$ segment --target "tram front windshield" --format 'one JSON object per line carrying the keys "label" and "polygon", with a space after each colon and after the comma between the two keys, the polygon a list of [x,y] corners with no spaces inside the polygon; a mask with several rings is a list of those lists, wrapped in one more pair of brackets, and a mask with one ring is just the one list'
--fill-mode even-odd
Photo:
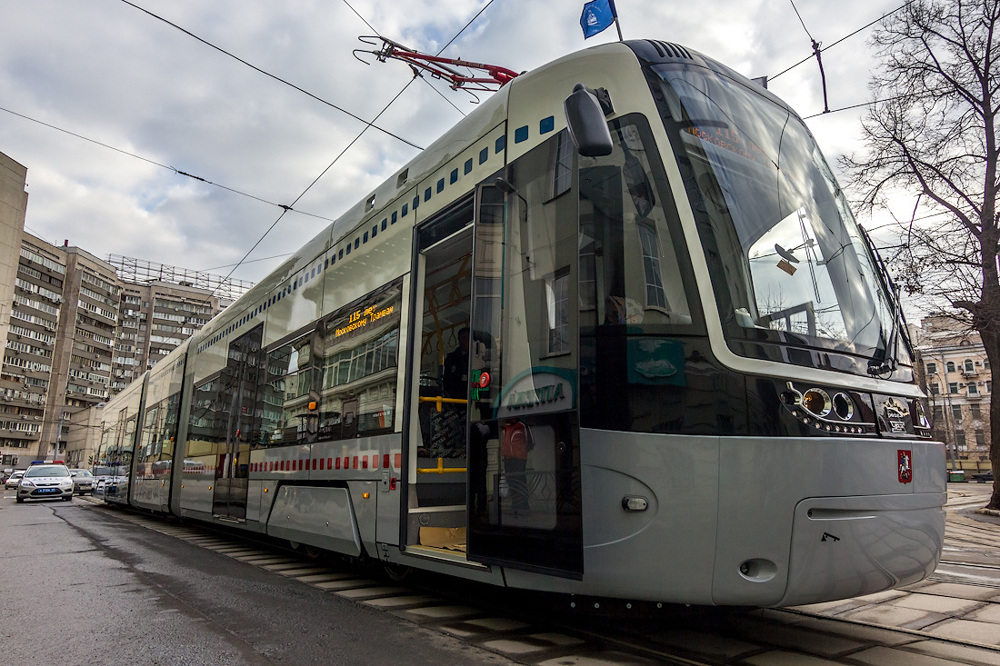
{"label": "tram front windshield", "polygon": [[[832,172],[802,121],[774,98],[767,97],[724,72],[689,66],[665,65],[652,68],[659,78],[653,88],[678,159],[710,270],[714,292],[729,345],[737,354],[760,355],[762,347],[792,346],[835,350],[867,359],[893,353],[885,348],[893,330],[894,306]],[[776,358],[791,358],[778,352]]]}

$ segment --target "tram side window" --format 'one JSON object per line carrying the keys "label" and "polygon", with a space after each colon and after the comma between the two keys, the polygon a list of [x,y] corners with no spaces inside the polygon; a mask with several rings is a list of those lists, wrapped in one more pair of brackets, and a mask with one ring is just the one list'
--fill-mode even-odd
{"label": "tram side window", "polygon": [[139,463],[144,465],[143,473],[151,471],[146,466],[158,460],[159,451],[155,448],[160,439],[160,435],[163,429],[162,418],[163,414],[159,404],[152,406],[146,410],[140,437],[140,442],[137,452],[137,459]]}
{"label": "tram side window", "polygon": [[316,364],[312,355],[314,331],[293,340],[285,342],[267,352],[261,383],[259,387],[257,411],[261,420],[258,446],[269,447],[303,443],[314,439],[317,431],[316,410],[309,407],[316,404],[317,395],[313,385]]}
{"label": "tram side window", "polygon": [[227,365],[217,374],[195,384],[193,400],[189,417],[189,431],[185,456],[218,455],[227,453],[227,443],[238,442],[247,444],[259,438],[260,425],[254,409],[261,363],[261,345],[263,326],[257,326],[230,344],[227,356]]}
{"label": "tram side window", "polygon": [[391,430],[396,409],[396,385],[401,297],[401,283],[397,281],[380,289],[320,321],[306,334],[268,350],[266,366],[259,389],[257,410],[261,420],[259,446],[271,447],[326,440],[337,440],[377,434]]}
{"label": "tram side window", "polygon": [[396,410],[396,388],[399,330],[401,307],[401,283],[396,281],[373,292],[360,301],[338,311],[323,321],[317,338],[320,375],[319,400],[319,433],[321,438],[338,439],[373,435],[391,431]]}
{"label": "tram side window", "polygon": [[135,444],[135,437],[138,418],[138,414],[133,414],[125,419],[122,431],[122,437],[117,455],[118,463],[118,470],[117,474],[122,475],[127,474],[130,468]]}
{"label": "tram side window", "polygon": [[609,156],[580,159],[580,242],[580,384],[581,424],[586,427],[643,432],[715,432],[720,388],[702,376],[694,386],[686,371],[688,351],[705,332],[699,314],[690,268],[684,257],[686,248],[676,207],[647,119],[634,113],[612,121],[609,126],[615,146]]}
{"label": "tram side window", "polygon": [[172,459],[176,430],[180,393],[175,393],[147,409],[144,416],[140,442],[137,452],[138,462],[143,465],[139,472],[146,474],[159,474],[167,472]]}
{"label": "tram side window", "polygon": [[677,244],[682,241],[672,233],[666,216],[673,213],[673,202],[663,182],[654,187],[654,164],[659,159],[646,120],[639,116],[627,116],[611,124],[615,147],[611,156],[582,160],[580,168],[580,307],[586,314],[582,325],[657,326],[690,325],[692,318],[677,256]]}
{"label": "tram side window", "polygon": [[[567,305],[577,299],[577,204],[567,172],[572,173],[573,152],[565,147],[572,144],[565,130],[534,149],[511,165],[509,176],[519,196],[508,198],[509,211],[504,253],[506,279],[503,312],[493,317],[501,325],[503,346],[501,376],[504,381],[501,413],[524,411],[519,401],[527,400],[525,389],[548,382],[562,387],[557,370],[576,373],[576,341],[577,309]],[[532,411],[561,411],[572,407],[568,391],[562,399],[554,398],[534,407]],[[477,310],[476,319],[483,319],[483,313]],[[501,307],[498,299],[491,307]],[[477,309],[484,304],[477,301]]]}
{"label": "tram side window", "polygon": [[127,473],[131,463],[136,421],[136,415],[129,417],[127,407],[119,410],[117,422],[107,427],[102,434],[102,442],[99,449],[97,459],[97,467],[107,468],[100,471],[102,475],[123,475]]}
{"label": "tram side window", "polygon": [[228,412],[220,398],[218,388],[221,382],[221,377],[217,376],[195,385],[189,421],[189,429],[186,446],[186,456],[211,454],[214,450],[214,443],[225,442],[225,428],[228,417]]}

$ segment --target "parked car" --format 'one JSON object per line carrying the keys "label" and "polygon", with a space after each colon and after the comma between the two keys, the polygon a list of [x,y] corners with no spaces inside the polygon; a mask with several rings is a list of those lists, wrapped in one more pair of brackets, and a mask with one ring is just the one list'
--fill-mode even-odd
{"label": "parked car", "polygon": [[988,482],[992,483],[994,480],[994,475],[992,470],[988,470],[990,471],[979,473],[974,474],[970,477],[974,480],[979,483],[984,483]]}
{"label": "parked car", "polygon": [[74,491],[79,494],[93,493],[94,476],[90,471],[83,469],[69,469],[70,473],[74,483]]}
{"label": "parked car", "polygon": [[15,470],[11,475],[5,482],[5,489],[17,488],[24,473],[24,470]]}
{"label": "parked car", "polygon": [[54,499],[59,498],[66,501],[71,500],[74,493],[74,482],[69,470],[65,464],[37,464],[29,467],[25,472],[17,488],[16,502],[21,503],[28,500]]}

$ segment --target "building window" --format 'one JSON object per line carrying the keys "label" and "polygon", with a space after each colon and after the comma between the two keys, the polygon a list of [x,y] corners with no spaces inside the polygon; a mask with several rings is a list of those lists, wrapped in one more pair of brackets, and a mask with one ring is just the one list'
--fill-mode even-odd
{"label": "building window", "polygon": [[931,395],[940,395],[940,385],[936,382],[932,382],[934,383],[929,384],[928,388]]}
{"label": "building window", "polygon": [[987,380],[985,383],[985,392],[987,393],[991,393],[991,384],[992,384],[991,380]]}
{"label": "building window", "polygon": [[980,419],[981,417],[980,404],[970,404],[971,414],[974,419]]}
{"label": "building window", "polygon": [[978,388],[976,382],[969,382],[967,386],[967,392],[970,396],[974,395],[978,395]]}
{"label": "building window", "polygon": [[960,423],[962,420],[962,411],[960,405],[952,405],[952,414],[953,418],[956,423]]}
{"label": "building window", "polygon": [[937,366],[935,362],[931,362],[926,364],[926,371],[928,375],[932,375],[937,373]]}
{"label": "building window", "polygon": [[949,382],[948,385],[950,394],[958,394],[959,392],[959,386],[957,382]]}
{"label": "building window", "polygon": [[950,373],[955,371],[955,366],[954,362],[950,361],[948,361],[946,365],[946,371]]}
{"label": "building window", "polygon": [[642,249],[646,289],[646,307],[655,307],[663,309],[668,309],[661,276],[660,263],[660,253],[656,229],[651,225],[640,223],[637,227]]}
{"label": "building window", "polygon": [[985,447],[986,443],[984,431],[981,429],[977,429],[975,432],[975,438],[977,447]]}
{"label": "building window", "polygon": [[555,354],[566,353],[570,351],[569,336],[568,302],[569,284],[569,272],[566,270],[546,280],[546,296],[548,327],[548,354]]}
{"label": "building window", "polygon": [[974,372],[974,362],[970,359],[966,359],[964,362],[964,371],[969,372],[969,373]]}

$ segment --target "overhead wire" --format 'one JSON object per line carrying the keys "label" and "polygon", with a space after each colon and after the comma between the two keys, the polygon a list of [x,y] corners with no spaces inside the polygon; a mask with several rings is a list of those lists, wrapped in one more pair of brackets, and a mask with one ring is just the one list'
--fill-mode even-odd
{"label": "overhead wire", "polygon": [[815,41],[815,40],[809,31],[805,23],[794,2],[794,0],[790,0],[791,5],[803,28],[810,40]]}
{"label": "overhead wire", "polygon": [[[410,86],[416,77],[412,77],[382,109],[333,160],[299,195],[291,204],[293,206],[313,187],[366,132]],[[283,211],[247,252],[244,256],[223,279],[223,284],[235,272],[283,218],[287,211]],[[495,0],[489,0],[486,4],[438,52],[438,56],[459,37]],[[362,17],[362,21],[374,32],[379,33]],[[354,13],[360,15],[347,1],[343,0]]]}
{"label": "overhead wire", "polygon": [[[343,3],[367,26],[370,31],[381,38],[382,38],[382,34],[359,12],[351,4],[348,0],[342,0]],[[442,93],[428,81],[421,76],[421,77],[429,87],[464,117],[466,114],[462,111]]]}
{"label": "overhead wire", "polygon": [[816,40],[809,31],[793,0],[789,0],[797,17],[810,40],[814,55],[819,68],[824,102],[824,113],[828,113],[829,109],[827,89],[825,74],[822,59],[822,54],[821,43]]}
{"label": "overhead wire", "polygon": [[367,128],[372,127],[418,150],[422,150],[422,147],[394,133],[373,124],[374,120],[370,123],[363,118],[307,90],[261,68],[197,35],[175,23],[144,8],[128,0],[120,1],[180,31],[207,46],[227,56],[264,75],[296,90],[321,103],[365,124]]}
{"label": "overhead wire", "polygon": [[[821,52],[828,50],[877,23],[901,10],[916,0],[908,0],[892,11],[888,12],[821,49]],[[809,55],[778,73],[769,77],[769,81],[771,81],[812,59],[816,53]],[[798,11],[796,8],[796,13],[798,16]],[[809,34],[808,30],[805,31]],[[805,28],[804,22],[803,27]]]}
{"label": "overhead wire", "polygon": [[289,207],[208,179],[156,161],[138,154],[130,152],[106,143],[26,115],[1,106],[1,111],[93,144],[170,171],[178,175],[196,180],[200,182],[256,201],[280,208],[318,219],[329,221],[334,220],[307,211],[295,210]]}

